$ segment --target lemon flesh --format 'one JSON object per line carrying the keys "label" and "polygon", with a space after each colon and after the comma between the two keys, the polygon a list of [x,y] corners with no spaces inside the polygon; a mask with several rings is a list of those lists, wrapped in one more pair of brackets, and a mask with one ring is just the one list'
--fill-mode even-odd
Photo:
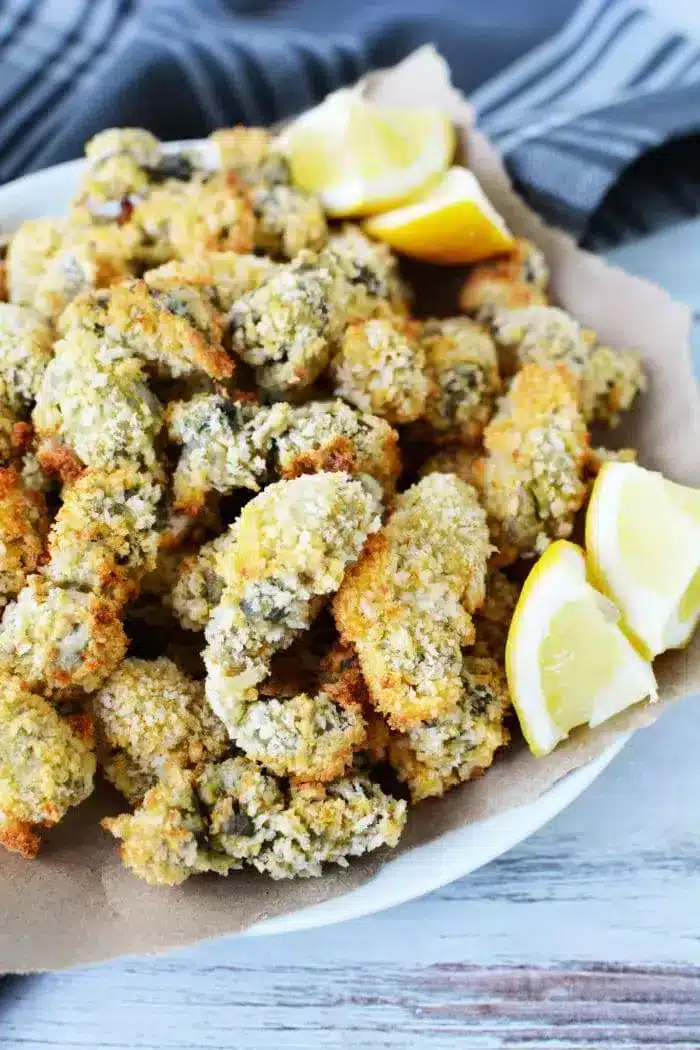
{"label": "lemon flesh", "polygon": [[577,726],[587,724],[593,727],[644,698],[657,696],[655,679],[650,663],[639,655],[617,624],[617,610],[586,581],[584,552],[568,541],[558,541],[550,546],[531,572],[523,589],[511,623],[506,650],[506,669],[513,703],[525,737],[534,755],[546,755]]}
{"label": "lemon flesh", "polygon": [[586,547],[591,579],[620,607],[624,627],[644,654],[652,657],[670,648],[682,647],[688,642],[700,618],[700,491],[670,482],[661,475],[634,464],[610,463],[605,465],[595,483],[586,519]]}
{"label": "lemon flesh", "polygon": [[420,198],[404,206],[366,220],[363,228],[372,236],[383,241],[402,253],[421,260],[441,264],[468,264],[506,252],[513,246],[514,240],[503,219],[487,198],[473,173],[462,167],[454,166]]}
{"label": "lemon flesh", "polygon": [[452,124],[444,114],[432,108],[382,107],[365,101],[355,89],[342,89],[329,96],[324,102],[295,121],[279,140],[288,157],[293,181],[301,189],[318,195],[327,212],[336,217],[364,215],[390,208],[415,196],[446,170],[454,154],[456,140]]}

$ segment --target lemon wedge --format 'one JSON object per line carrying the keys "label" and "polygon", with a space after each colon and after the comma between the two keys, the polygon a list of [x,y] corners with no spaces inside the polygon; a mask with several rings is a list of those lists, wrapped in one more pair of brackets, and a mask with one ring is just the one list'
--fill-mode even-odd
{"label": "lemon wedge", "polygon": [[595,482],[586,518],[586,543],[589,574],[594,583],[615,602],[622,614],[623,625],[643,653],[650,658],[670,648],[679,648],[687,644],[700,618],[700,490],[682,486],[667,480],[663,476],[632,463],[611,462],[604,465]]}
{"label": "lemon wedge", "polygon": [[575,727],[586,723],[594,727],[629,706],[647,697],[657,698],[656,682],[651,664],[638,653],[617,624],[618,612],[614,605],[587,582],[585,554],[580,547],[567,541],[557,541],[550,546],[531,571],[524,585],[511,622],[506,649],[506,671],[513,703],[525,737],[533,753],[538,756],[549,753]]}
{"label": "lemon wedge", "polygon": [[421,260],[441,264],[463,264],[472,263],[509,251],[514,244],[514,239],[502,218],[487,198],[473,173],[462,167],[454,166],[420,198],[407,205],[366,220],[364,226],[367,233],[405,254]]}
{"label": "lemon wedge", "polygon": [[280,136],[279,143],[289,161],[293,181],[301,189],[318,195],[326,211],[333,217],[364,215],[390,208],[414,196],[445,171],[452,160],[456,142],[453,126],[444,114],[433,108],[380,107],[363,99],[355,88],[335,91],[321,104],[300,117]]}

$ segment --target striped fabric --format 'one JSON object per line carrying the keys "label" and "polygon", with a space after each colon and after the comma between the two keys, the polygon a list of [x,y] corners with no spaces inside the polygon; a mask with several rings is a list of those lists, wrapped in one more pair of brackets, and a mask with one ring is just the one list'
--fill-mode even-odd
{"label": "striped fabric", "polygon": [[521,190],[544,216],[597,248],[649,231],[654,225],[700,212],[700,154],[693,134],[700,131],[700,43],[671,28],[634,0],[438,0],[242,0],[0,0],[0,177],[2,181],[80,154],[84,140],[106,125],[135,124],[148,127],[162,138],[194,137],[222,124],[269,122],[301,110],[369,69],[394,63],[418,45],[433,40],[449,61],[457,85],[470,94],[483,127],[500,147]]}

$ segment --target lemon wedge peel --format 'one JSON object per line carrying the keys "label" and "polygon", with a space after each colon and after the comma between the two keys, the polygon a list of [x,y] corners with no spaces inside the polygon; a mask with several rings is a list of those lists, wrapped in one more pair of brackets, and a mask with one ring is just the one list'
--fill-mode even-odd
{"label": "lemon wedge peel", "polygon": [[293,181],[299,188],[318,196],[328,214],[333,217],[357,217],[392,208],[419,195],[449,167],[457,147],[454,126],[445,114],[433,108],[384,107],[367,102],[355,88],[335,91],[321,104],[301,116],[279,136],[278,145],[288,158]]}
{"label": "lemon wedge peel", "polygon": [[[633,704],[646,698],[657,699],[658,693],[651,664],[641,657],[617,624],[618,612],[611,602],[593,588],[586,578],[585,554],[580,547],[567,541],[557,541],[551,545],[533,568],[525,583],[513,616],[506,648],[506,670],[511,697],[526,740],[532,752],[539,757],[549,753],[575,726],[586,723],[593,728]],[[563,611],[569,622],[556,624]],[[573,638],[566,635],[573,625]]]}
{"label": "lemon wedge peel", "polygon": [[630,463],[609,463],[604,465],[594,485],[586,517],[586,546],[589,577],[621,610],[623,628],[643,655],[649,659],[670,648],[682,648],[687,645],[700,618],[700,491],[668,481],[662,475]]}

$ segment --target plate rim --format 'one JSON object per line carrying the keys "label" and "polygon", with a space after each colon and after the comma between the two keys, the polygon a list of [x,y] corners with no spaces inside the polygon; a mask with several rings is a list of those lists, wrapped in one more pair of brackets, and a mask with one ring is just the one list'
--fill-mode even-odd
{"label": "plate rim", "polygon": [[[624,747],[632,734],[624,732],[594,759],[568,774],[532,802],[511,808],[498,815],[457,828],[389,860],[366,882],[338,897],[282,915],[263,919],[235,936],[258,937],[314,929],[370,915],[421,897],[477,870],[524,841],[566,808],[590,786]],[[26,219],[47,216],[47,208],[41,206],[42,194],[32,193],[44,183],[50,196],[52,182],[54,195],[66,190],[68,179],[75,186],[75,180],[85,163],[83,157],[29,173],[0,186],[0,230],[5,233]],[[200,147],[203,140],[193,139],[163,143],[167,150]],[[41,202],[39,207],[21,206],[27,198]],[[52,210],[48,215],[60,217],[60,210]],[[12,221],[12,226],[5,226],[9,217]]]}

